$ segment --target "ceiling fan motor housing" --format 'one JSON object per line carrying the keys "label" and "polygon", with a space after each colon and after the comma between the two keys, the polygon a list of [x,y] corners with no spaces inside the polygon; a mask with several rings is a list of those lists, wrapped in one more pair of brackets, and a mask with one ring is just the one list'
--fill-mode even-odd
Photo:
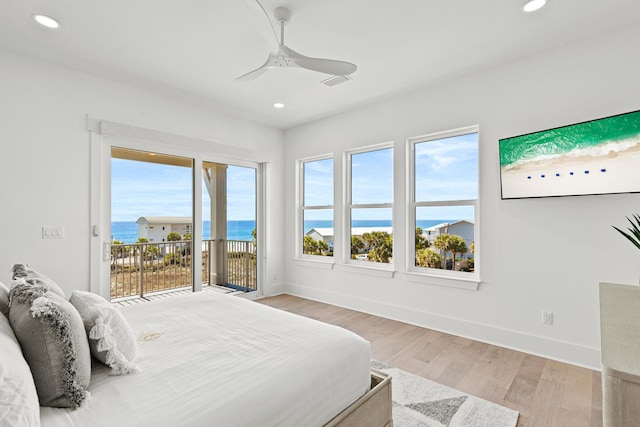
{"label": "ceiling fan motor housing", "polygon": [[277,22],[286,24],[290,21],[291,15],[291,13],[289,9],[284,7],[279,7],[274,10],[274,16]]}

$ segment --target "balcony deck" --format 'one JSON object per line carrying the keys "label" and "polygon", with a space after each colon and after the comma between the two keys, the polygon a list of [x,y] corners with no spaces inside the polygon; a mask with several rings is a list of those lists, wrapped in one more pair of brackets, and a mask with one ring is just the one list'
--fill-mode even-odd
{"label": "balcony deck", "polygon": [[257,247],[255,242],[231,240],[205,240],[202,244],[202,261],[192,261],[192,241],[188,241],[152,242],[142,242],[130,244],[115,243],[111,245],[110,280],[110,297],[113,302],[126,304],[130,301],[158,299],[175,292],[191,292],[192,270],[195,269],[196,280],[202,283],[203,288],[217,289],[225,293],[257,291]]}
{"label": "balcony deck", "polygon": [[[139,296],[134,296],[115,299],[111,300],[112,304],[118,307],[121,307],[138,304],[150,301],[169,298],[178,295],[192,293],[192,289],[190,286],[181,288],[173,289],[166,291],[158,292],[151,294],[147,294],[141,297]],[[245,293],[244,292],[229,288],[215,285],[206,285],[202,287],[202,292],[216,292],[233,295]]]}

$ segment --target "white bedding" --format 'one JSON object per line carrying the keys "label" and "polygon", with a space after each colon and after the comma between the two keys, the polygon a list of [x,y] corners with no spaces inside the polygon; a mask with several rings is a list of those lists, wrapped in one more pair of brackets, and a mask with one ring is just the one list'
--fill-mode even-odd
{"label": "white bedding", "polygon": [[124,376],[108,376],[109,368],[94,362],[89,390],[91,395],[86,405],[78,410],[41,408],[42,427],[147,426],[243,426],[321,426],[366,392],[370,385],[370,347],[368,342],[347,330],[281,311],[237,297],[211,292],[199,292],[131,306],[121,309],[138,339],[138,355],[136,362],[142,372]]}

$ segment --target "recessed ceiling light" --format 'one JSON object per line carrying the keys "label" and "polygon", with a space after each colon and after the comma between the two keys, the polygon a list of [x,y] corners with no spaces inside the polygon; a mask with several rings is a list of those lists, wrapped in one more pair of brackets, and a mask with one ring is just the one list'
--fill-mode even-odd
{"label": "recessed ceiling light", "polygon": [[284,103],[278,102],[277,102],[273,104],[274,107],[278,109],[281,109],[285,107]]}
{"label": "recessed ceiling light", "polygon": [[48,28],[55,29],[59,28],[60,27],[60,23],[55,19],[46,15],[39,14],[35,14],[31,16],[33,17],[33,19],[41,25],[42,25]]}
{"label": "recessed ceiling light", "polygon": [[526,12],[532,12],[537,10],[541,8],[547,4],[549,0],[527,0],[524,6],[523,7],[523,11]]}

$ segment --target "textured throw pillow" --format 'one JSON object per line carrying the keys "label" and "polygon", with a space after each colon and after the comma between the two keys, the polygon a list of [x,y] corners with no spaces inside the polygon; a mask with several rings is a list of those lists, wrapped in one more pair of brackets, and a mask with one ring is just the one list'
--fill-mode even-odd
{"label": "textured throw pillow", "polygon": [[120,311],[102,297],[93,293],[81,291],[74,291],[69,300],[79,312],[82,319],[88,336],[91,353],[98,360],[112,368],[111,375],[124,375],[137,371],[134,361],[137,353],[136,340],[128,323]]}
{"label": "textured throw pillow", "polygon": [[9,314],[9,290],[1,281],[0,284],[0,312],[5,315],[8,320]]}
{"label": "textured throw pillow", "polygon": [[25,281],[29,281],[33,283],[39,283],[45,286],[48,290],[53,292],[66,299],[66,296],[64,292],[56,282],[48,277],[32,269],[24,264],[14,264],[12,268],[14,280],[19,279],[24,279]]}
{"label": "textured throw pillow", "polygon": [[36,281],[36,284],[16,280],[9,294],[11,303],[9,320],[22,349],[24,357],[30,367],[41,406],[78,408],[83,405],[88,395],[87,391],[91,374],[91,356],[87,338],[82,320],[78,312],[67,300],[48,290],[46,286]]}
{"label": "textured throw pillow", "polygon": [[0,314],[0,426],[40,427],[40,409],[37,395],[30,369],[23,356],[21,349],[7,318]]}

